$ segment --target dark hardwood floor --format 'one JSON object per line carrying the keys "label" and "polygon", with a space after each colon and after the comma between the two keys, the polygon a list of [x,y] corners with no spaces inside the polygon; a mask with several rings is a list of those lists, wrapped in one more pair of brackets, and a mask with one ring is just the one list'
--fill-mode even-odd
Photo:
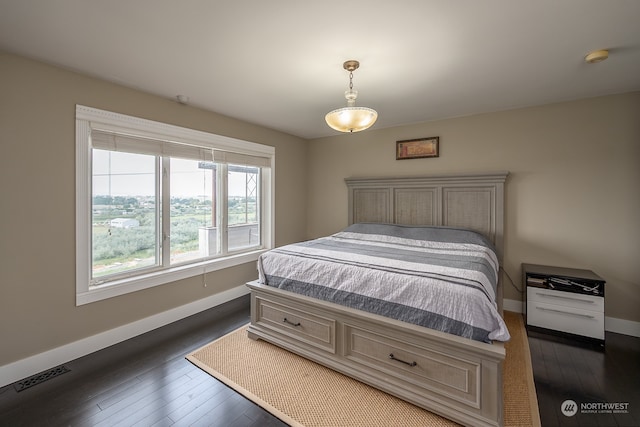
{"label": "dark hardwood floor", "polygon": [[286,426],[282,422],[187,361],[186,354],[249,322],[249,300],[247,296],[190,317],[65,364],[71,371],[19,392],[11,385],[0,389],[0,426],[201,426]]}
{"label": "dark hardwood floor", "polygon": [[[191,364],[184,358],[186,354],[248,322],[249,318],[249,297],[243,297],[228,303],[65,364],[71,371],[19,392],[11,385],[0,389],[0,426],[200,426],[285,426],[282,422]],[[563,426],[640,426],[640,339],[607,332],[607,350],[602,352],[535,337],[529,337],[542,423],[544,427]],[[561,413],[561,403],[569,399],[582,403],[628,403],[628,414],[595,414],[579,413],[569,418]]]}
{"label": "dark hardwood floor", "polygon": [[[604,351],[595,346],[537,333],[529,333],[529,340],[534,376],[542,426],[613,426],[636,427],[640,426],[640,338],[614,333],[606,332],[606,346]],[[562,413],[563,403],[568,400],[575,402],[575,414],[568,416]]]}

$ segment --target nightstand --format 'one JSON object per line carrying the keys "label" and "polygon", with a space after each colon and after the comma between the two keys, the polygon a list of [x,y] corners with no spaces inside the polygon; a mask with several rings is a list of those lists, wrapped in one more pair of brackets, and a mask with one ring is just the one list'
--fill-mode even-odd
{"label": "nightstand", "polygon": [[523,283],[526,287],[526,308],[525,319],[527,330],[548,333],[586,340],[598,343],[603,346],[605,341],[604,324],[604,311],[605,281],[592,271],[530,264],[522,264]]}

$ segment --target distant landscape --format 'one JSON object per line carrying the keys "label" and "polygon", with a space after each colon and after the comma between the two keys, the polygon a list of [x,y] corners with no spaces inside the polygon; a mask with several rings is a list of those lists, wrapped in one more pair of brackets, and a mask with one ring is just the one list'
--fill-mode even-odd
{"label": "distant landscape", "polygon": [[[156,230],[155,198],[146,196],[133,197],[97,195],[93,199],[92,227],[93,231],[92,253],[93,263],[93,277],[98,277],[124,270],[155,265]],[[172,259],[184,257],[189,258],[198,257],[199,247],[199,228],[214,226],[212,215],[212,201],[202,198],[175,198],[170,201],[171,231],[170,236]],[[258,223],[256,197],[229,196],[228,201],[228,226]]]}

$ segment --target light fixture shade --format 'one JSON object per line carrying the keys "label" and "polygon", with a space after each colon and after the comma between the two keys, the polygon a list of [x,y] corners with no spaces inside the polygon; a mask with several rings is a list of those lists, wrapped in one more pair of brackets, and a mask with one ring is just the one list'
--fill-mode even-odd
{"label": "light fixture shade", "polygon": [[328,125],[335,130],[342,132],[356,132],[364,130],[372,126],[377,119],[378,115],[376,111],[372,109],[364,107],[357,107],[346,107],[334,110],[326,114],[325,119]]}
{"label": "light fixture shade", "polygon": [[334,129],[341,132],[356,132],[367,129],[373,125],[378,117],[378,113],[370,108],[364,107],[344,107],[329,112],[324,118],[329,126]]}

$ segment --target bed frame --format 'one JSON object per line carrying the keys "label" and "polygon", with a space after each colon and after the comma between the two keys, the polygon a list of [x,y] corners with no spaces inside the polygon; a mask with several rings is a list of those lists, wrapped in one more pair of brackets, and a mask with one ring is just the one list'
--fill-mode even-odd
{"label": "bed frame", "polygon": [[[254,282],[247,283],[251,290],[251,321],[248,331],[250,339],[263,339],[456,422],[471,426],[503,426],[502,363],[505,356],[504,343],[487,344],[296,294]],[[501,265],[503,260],[504,200],[504,185],[508,172],[487,174],[449,175],[391,178],[347,178],[349,223],[366,222],[420,225],[438,225],[469,228],[484,234],[493,242]],[[502,313],[502,279],[498,281],[498,305]]]}

